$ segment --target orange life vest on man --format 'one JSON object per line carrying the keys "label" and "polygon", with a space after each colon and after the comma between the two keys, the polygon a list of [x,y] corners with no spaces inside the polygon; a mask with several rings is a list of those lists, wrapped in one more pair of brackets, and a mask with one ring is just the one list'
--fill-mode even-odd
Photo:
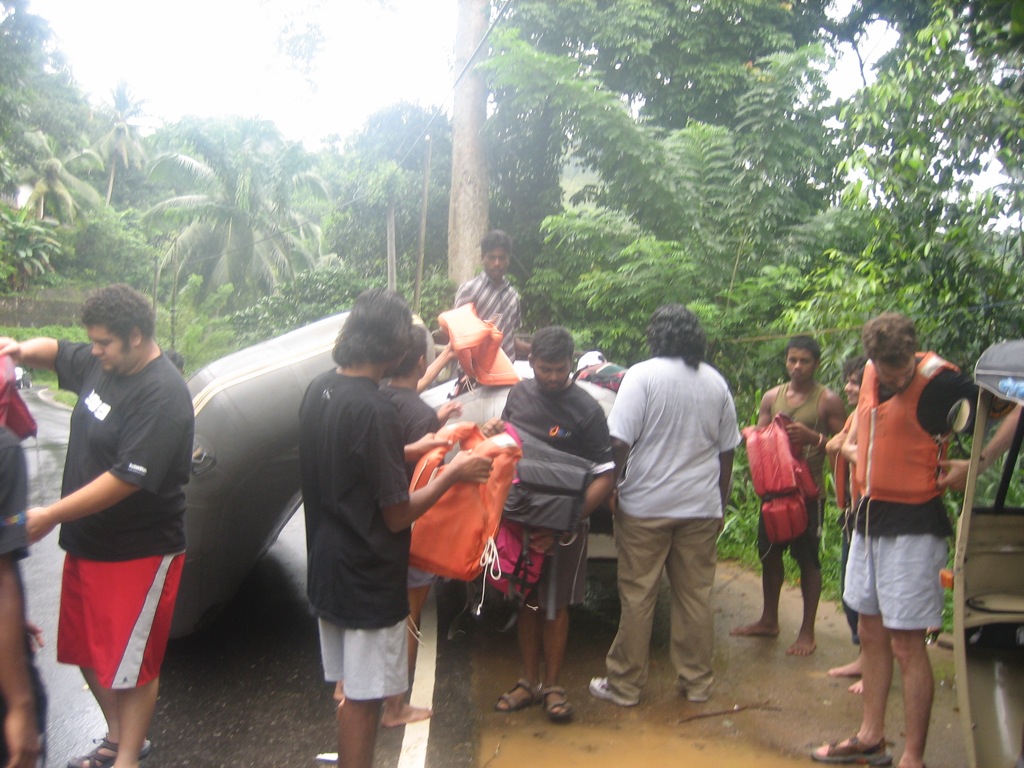
{"label": "orange life vest on man", "polygon": [[870,361],[866,365],[857,409],[858,421],[856,479],[866,496],[874,500],[922,504],[942,494],[937,483],[938,461],[945,456],[945,443],[924,431],[917,418],[917,410],[921,394],[927,384],[942,370],[958,370],[955,366],[933,353],[918,354],[915,376],[907,388],[884,402],[879,402],[879,384],[874,364]]}
{"label": "orange life vest on man", "polygon": [[[833,471],[837,503],[840,509],[845,509],[852,505],[862,494],[860,485],[857,480],[856,473],[851,471],[851,466],[840,451],[835,457]],[[855,415],[851,413],[846,422],[842,431],[848,435]]]}

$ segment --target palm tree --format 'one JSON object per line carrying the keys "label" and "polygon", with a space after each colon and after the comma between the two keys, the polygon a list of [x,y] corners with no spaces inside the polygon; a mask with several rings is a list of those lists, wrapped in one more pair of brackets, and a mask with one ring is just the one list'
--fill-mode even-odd
{"label": "palm tree", "polygon": [[144,102],[133,97],[127,84],[122,80],[111,93],[113,102],[112,110],[109,115],[111,122],[111,128],[96,144],[96,150],[105,161],[108,169],[108,181],[105,202],[110,205],[118,168],[126,169],[133,168],[142,169],[146,162],[146,154],[138,133],[138,129],[129,122],[143,113],[142,106]]}
{"label": "palm tree", "polygon": [[186,181],[196,191],[175,196],[153,206],[145,216],[181,220],[184,224],[163,256],[162,268],[174,264],[176,283],[179,275],[202,274],[207,289],[230,283],[246,298],[270,291],[278,283],[313,265],[320,248],[320,231],[293,208],[294,193],[303,189],[317,197],[327,197],[325,182],[308,170],[313,160],[298,143],[285,142],[271,122],[239,119],[228,123],[186,124],[182,131],[194,151],[189,154],[177,152],[163,155],[155,161],[150,176]]}
{"label": "palm tree", "polygon": [[72,150],[60,156],[56,141],[39,131],[26,133],[26,141],[35,148],[37,161],[28,171],[36,180],[32,191],[25,204],[26,208],[34,209],[37,220],[46,217],[48,201],[59,222],[69,222],[75,219],[78,211],[84,207],[96,207],[101,201],[99,194],[89,183],[79,178],[70,169],[102,169],[103,163],[99,155],[90,149]]}

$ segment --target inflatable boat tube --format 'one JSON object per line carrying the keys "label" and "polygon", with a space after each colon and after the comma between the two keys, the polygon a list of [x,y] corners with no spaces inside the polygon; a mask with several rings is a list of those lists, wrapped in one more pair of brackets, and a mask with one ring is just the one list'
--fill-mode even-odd
{"label": "inflatable boat tube", "polygon": [[188,382],[195,414],[195,438],[191,479],[185,489],[187,505],[186,520],[187,542],[186,558],[172,628],[172,637],[187,635],[212,620],[234,594],[257,560],[265,553],[300,504],[298,452],[298,410],[309,381],[332,366],[331,351],[346,314],[339,314],[219,359],[197,372]]}
{"label": "inflatable boat tube", "polygon": [[[227,356],[203,368],[188,380],[195,413],[195,438],[191,477],[186,489],[186,557],[171,633],[178,638],[202,628],[219,614],[301,504],[298,452],[298,410],[309,381],[334,365],[330,354],[347,313],[342,313]],[[457,398],[464,408],[462,419],[481,423],[502,412],[509,387],[479,387]],[[423,399],[435,408],[447,400],[452,385],[447,382],[423,393]],[[580,383],[608,412],[615,394],[597,387]]]}

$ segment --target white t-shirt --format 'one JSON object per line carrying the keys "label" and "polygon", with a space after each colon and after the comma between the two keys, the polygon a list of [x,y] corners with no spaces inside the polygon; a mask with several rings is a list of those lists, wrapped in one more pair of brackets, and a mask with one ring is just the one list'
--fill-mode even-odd
{"label": "white t-shirt", "polygon": [[712,367],[702,362],[696,370],[677,358],[657,357],[634,365],[625,374],[608,420],[611,436],[631,446],[624,475],[619,486],[619,498],[622,510],[635,517],[711,518],[723,515],[719,488],[720,454],[736,448],[740,441],[734,402],[725,379]]}

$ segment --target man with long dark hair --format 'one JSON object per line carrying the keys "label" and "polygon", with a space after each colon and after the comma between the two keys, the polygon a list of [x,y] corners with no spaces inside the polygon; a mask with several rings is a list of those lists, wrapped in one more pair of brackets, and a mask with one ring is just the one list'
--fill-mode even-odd
{"label": "man with long dark hair", "polygon": [[710,597],[717,563],[716,544],[730,490],[734,449],[740,441],[734,403],[725,379],[705,361],[706,337],[697,317],[682,304],[661,306],[652,316],[646,332],[652,358],[631,367],[624,376],[609,421],[616,466],[622,474],[619,484],[615,524],[619,592],[622,609],[618,631],[606,658],[607,676],[591,679],[590,692],[596,697],[624,707],[637,704],[648,675],[649,648],[657,593],[663,571],[671,582],[671,626],[670,655],[681,695],[694,702],[707,701],[712,691],[713,621]]}
{"label": "man with long dark hair", "polygon": [[[307,594],[318,619],[325,680],[332,683],[343,681],[343,701],[338,710],[338,765],[342,768],[372,768],[375,738],[384,698],[405,692],[408,686],[406,619],[410,613],[406,586],[411,525],[457,481],[485,482],[490,472],[491,460],[462,452],[430,483],[410,495],[405,461],[420,449],[406,450],[398,410],[379,388],[380,381],[394,370],[410,348],[411,313],[403,298],[390,290],[376,289],[360,294],[341,329],[332,355],[337,366],[311,381],[300,408],[300,461],[308,557]],[[419,445],[424,451],[438,444],[430,434]]]}

